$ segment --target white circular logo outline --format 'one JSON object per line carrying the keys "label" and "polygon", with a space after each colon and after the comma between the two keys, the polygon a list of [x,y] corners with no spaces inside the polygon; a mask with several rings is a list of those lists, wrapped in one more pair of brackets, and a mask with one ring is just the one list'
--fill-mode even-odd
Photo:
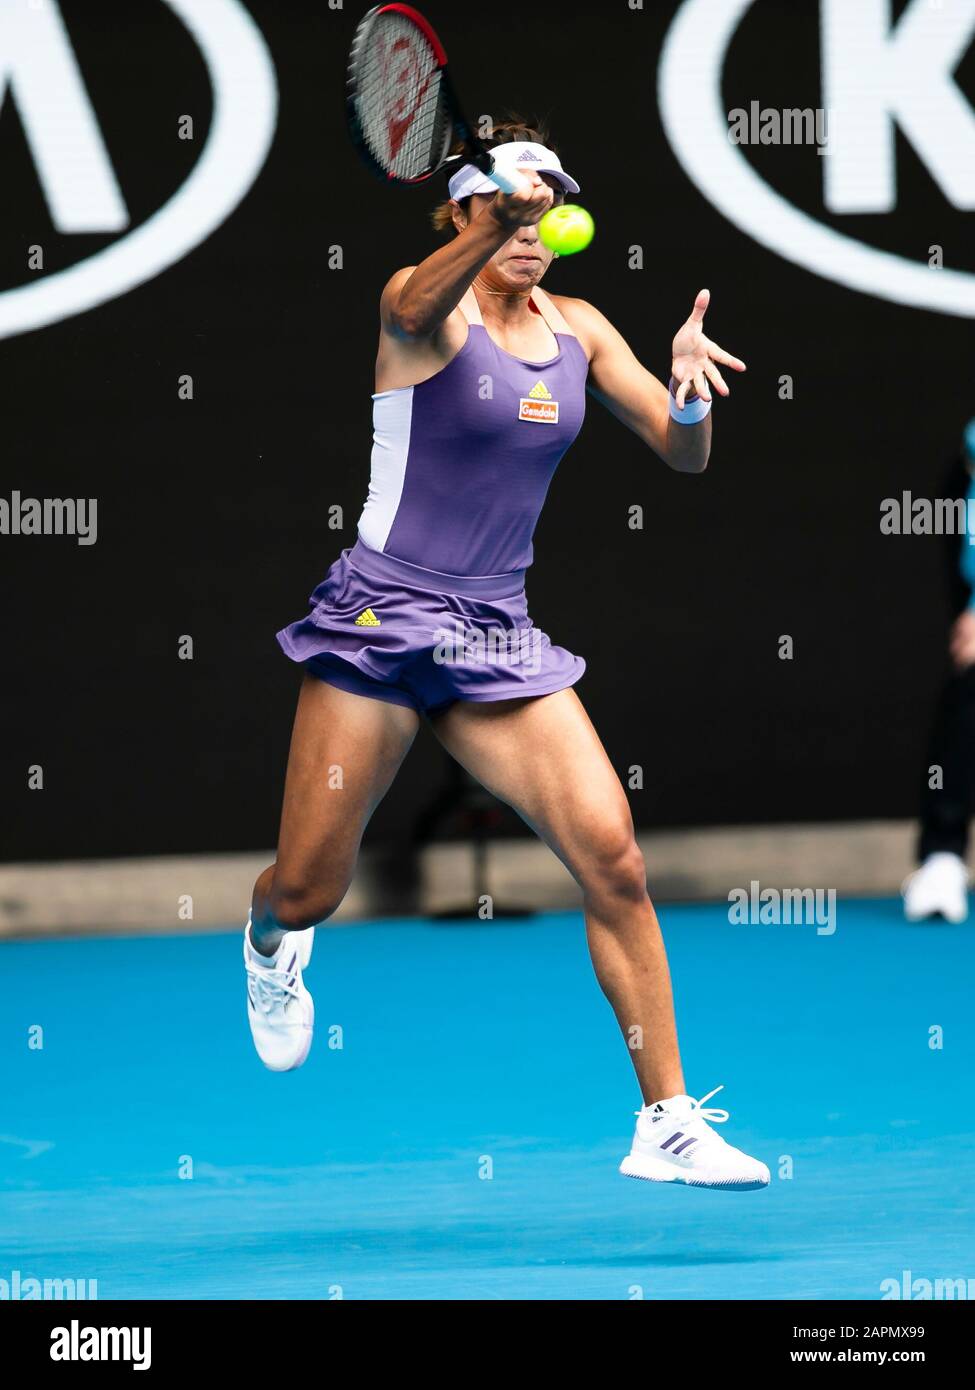
{"label": "white circular logo outline", "polygon": [[137,228],[97,253],[62,271],[0,293],[0,339],[42,327],[89,310],[130,291],[178,262],[220,226],[245,197],[263,166],[274,136],[277,114],[277,76],[266,43],[251,15],[237,0],[163,0],[191,34],[205,61],[213,96],[213,114],[207,142],[190,175],[168,201]]}
{"label": "white circular logo outline", "polygon": [[722,109],[721,82],[727,51],[735,31],[754,0],[684,0],[664,38],[658,70],[658,102],[666,137],[685,172],[705,198],[735,225],[777,255],[836,283],[900,304],[963,317],[975,317],[975,274],[947,268],[936,269],[869,245],[833,229],[794,206],[762,180],[728,136],[728,114]]}

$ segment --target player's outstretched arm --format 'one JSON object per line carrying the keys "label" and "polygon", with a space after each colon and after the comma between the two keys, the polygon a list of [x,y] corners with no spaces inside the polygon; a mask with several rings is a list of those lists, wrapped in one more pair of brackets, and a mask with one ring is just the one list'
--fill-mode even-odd
{"label": "player's outstretched arm", "polygon": [[722,396],[730,392],[716,364],[744,372],[745,364],[709,340],[703,333],[703,321],[710,295],[703,289],[696,298],[691,314],[672,341],[672,391],[641,364],[624,338],[597,309],[581,300],[567,301],[562,310],[591,351],[588,391],[646,443],[671,467],[682,472],[701,472],[707,466],[711,441],[711,415],[703,413],[712,400],[711,386]]}

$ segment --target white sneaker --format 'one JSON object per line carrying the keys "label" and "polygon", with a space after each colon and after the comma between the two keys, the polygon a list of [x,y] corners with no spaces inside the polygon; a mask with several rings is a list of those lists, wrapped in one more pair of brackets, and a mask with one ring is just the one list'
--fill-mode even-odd
{"label": "white sneaker", "polygon": [[311,956],[314,928],[286,934],[272,957],[261,956],[253,946],[250,935],[250,914],[244,935],[244,960],[247,977],[248,1017],[255,1046],[262,1061],[272,1071],[288,1071],[300,1067],[307,1057],[312,1041],[314,1021],[314,1005],[312,997],[303,982],[302,971],[308,964]]}
{"label": "white sneaker", "polygon": [[765,1165],[726,1143],[705,1121],[724,1122],[729,1118],[727,1110],[704,1109],[704,1103],[724,1087],[720,1086],[698,1101],[684,1094],[643,1107],[637,1114],[636,1130],[631,1150],[618,1169],[623,1175],[646,1180],[741,1191],[766,1187],[770,1181],[769,1169]]}
{"label": "white sneaker", "polygon": [[906,879],[902,888],[905,916],[908,921],[916,922],[938,915],[952,923],[960,923],[966,920],[968,913],[968,872],[964,860],[951,852],[938,852],[928,856],[917,870]]}

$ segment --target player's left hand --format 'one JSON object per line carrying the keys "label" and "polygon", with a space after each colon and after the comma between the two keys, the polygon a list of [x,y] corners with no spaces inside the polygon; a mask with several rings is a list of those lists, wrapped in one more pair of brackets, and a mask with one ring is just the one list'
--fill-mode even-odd
{"label": "player's left hand", "polygon": [[728,353],[706,337],[703,331],[703,320],[710,301],[710,290],[702,289],[697,296],[691,314],[673,340],[672,376],[678,384],[676,399],[679,408],[683,408],[688,393],[694,390],[706,401],[712,400],[709,382],[723,396],[729,395],[729,389],[715,363],[719,363],[736,371],[746,371],[744,362]]}

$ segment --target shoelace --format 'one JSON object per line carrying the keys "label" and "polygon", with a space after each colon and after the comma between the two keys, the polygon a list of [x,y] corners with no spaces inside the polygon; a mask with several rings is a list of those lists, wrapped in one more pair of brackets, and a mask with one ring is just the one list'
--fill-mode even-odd
{"label": "shoelace", "polygon": [[275,1006],[286,1007],[289,998],[298,998],[297,975],[285,969],[266,967],[252,967],[248,973],[253,986],[252,997],[256,1005],[266,1016]]}
{"label": "shoelace", "polygon": [[[698,1119],[710,1123],[723,1123],[729,1119],[729,1112],[719,1108],[705,1108],[705,1103],[725,1087],[721,1084],[699,1100],[690,1099],[690,1105],[686,1116],[681,1116],[679,1111],[675,1113],[675,1119],[680,1119],[680,1123],[689,1124]],[[644,1111],[639,1111],[634,1113],[639,1117]]]}

